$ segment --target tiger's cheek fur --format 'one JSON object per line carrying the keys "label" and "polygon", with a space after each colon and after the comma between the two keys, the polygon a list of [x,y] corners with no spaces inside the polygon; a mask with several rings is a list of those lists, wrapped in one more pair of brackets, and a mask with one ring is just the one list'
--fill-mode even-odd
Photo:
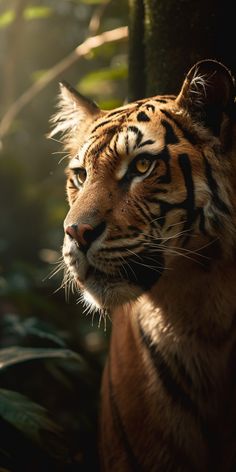
{"label": "tiger's cheek fur", "polygon": [[[113,178],[114,168],[107,169],[105,160],[98,171],[96,161],[89,167],[88,180],[82,189],[78,190],[73,187],[69,171],[68,180],[68,192],[71,208],[66,218],[65,225],[83,222],[90,223],[95,226],[103,220],[106,228],[101,242],[95,242],[88,254],[86,264],[92,265],[95,269],[104,273],[118,275],[123,267],[124,251],[135,254],[133,258],[139,258],[139,246],[147,247],[150,253],[141,264],[150,266],[150,270],[156,270],[161,275],[162,271],[171,267],[177,255],[183,255],[185,251],[199,251],[214,240],[217,222],[222,216],[219,211],[229,206],[227,191],[221,197],[218,192],[215,174],[209,162],[215,157],[200,149],[195,149],[189,144],[185,144],[184,153],[179,152],[179,147],[174,146],[170,159],[166,161],[161,159],[148,180],[138,181],[134,180],[131,184],[122,183]],[[84,280],[84,263],[80,261],[82,257],[77,253],[78,263],[73,262],[73,268],[72,272],[78,282]],[[138,278],[145,273],[136,270],[139,261],[135,260],[135,268],[125,268],[123,274],[137,271],[137,277],[130,277],[130,282],[142,287],[142,281]],[[112,296],[112,300],[127,301],[127,296],[123,297],[120,295],[116,297]],[[106,280],[97,292],[104,290],[109,293]],[[158,261],[155,268],[150,262],[155,256]],[[206,176],[206,160],[205,153],[208,157],[207,164],[210,170]],[[150,284],[156,283],[159,277],[152,277]],[[127,257],[127,267],[131,260]],[[119,292],[117,284],[114,289]],[[122,287],[124,281],[120,280]],[[213,202],[216,195],[217,201]],[[120,293],[124,293],[123,287]]]}

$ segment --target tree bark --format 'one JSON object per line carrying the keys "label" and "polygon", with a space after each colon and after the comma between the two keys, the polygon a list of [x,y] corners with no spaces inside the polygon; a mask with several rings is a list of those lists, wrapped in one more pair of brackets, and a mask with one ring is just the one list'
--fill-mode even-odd
{"label": "tree bark", "polygon": [[[236,56],[231,49],[234,42],[233,34],[234,30],[233,23],[234,17],[232,1],[225,0],[223,4],[214,0],[156,0],[133,0],[130,4],[130,24],[132,28],[130,38],[130,74],[129,85],[131,89],[129,95],[132,99],[159,94],[175,93],[179,91],[184,76],[191,66],[199,60],[207,58],[215,59],[226,64],[236,76]],[[139,79],[137,70],[131,65],[140,60],[140,42],[134,43],[140,31],[144,31],[142,54],[142,62],[146,80],[141,83],[141,92],[137,84]],[[139,4],[139,9],[143,9],[144,14],[139,16],[139,22],[135,21],[135,10],[132,4]],[[133,56],[136,47],[136,60]]]}
{"label": "tree bark", "polygon": [[145,61],[144,38],[144,7],[143,0],[129,0],[129,74],[128,93],[130,101],[138,99],[143,98],[146,87]]}

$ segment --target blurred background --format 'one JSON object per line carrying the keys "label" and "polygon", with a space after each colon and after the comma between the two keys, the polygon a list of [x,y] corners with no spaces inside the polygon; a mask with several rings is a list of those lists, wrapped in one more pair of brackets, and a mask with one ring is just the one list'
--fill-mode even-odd
{"label": "blurred background", "polygon": [[0,163],[0,435],[0,470],[41,470],[96,470],[97,465],[94,444],[96,436],[96,423],[100,376],[109,339],[110,326],[99,322],[99,316],[84,315],[76,295],[69,294],[67,301],[62,285],[63,271],[57,270],[63,238],[62,224],[67,211],[64,187],[65,183],[64,169],[67,163],[60,143],[45,138],[50,129],[49,120],[55,109],[59,81],[65,79],[104,108],[111,108],[122,105],[127,96],[127,39],[106,42],[98,48],[93,48],[78,58],[73,51],[89,37],[127,25],[127,0],[0,0],[0,81],[1,111],[0,132],[1,136]]}

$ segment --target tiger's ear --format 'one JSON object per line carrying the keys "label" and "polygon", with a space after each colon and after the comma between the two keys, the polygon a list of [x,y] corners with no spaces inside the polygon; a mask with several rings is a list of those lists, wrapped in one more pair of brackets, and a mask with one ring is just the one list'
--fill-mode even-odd
{"label": "tiger's ear", "polygon": [[190,70],[187,75],[180,92],[176,100],[178,104],[189,112],[195,121],[203,123],[207,127],[216,135],[220,135],[220,129],[223,116],[223,113],[230,115],[233,108],[235,93],[235,82],[229,70],[222,64],[214,60],[202,60],[194,65]]}
{"label": "tiger's ear", "polygon": [[49,138],[57,134],[59,134],[69,140],[78,130],[91,123],[99,113],[100,111],[99,107],[91,100],[82,95],[70,85],[66,82],[60,82],[60,92],[58,104],[58,110],[52,118],[51,121],[53,128],[49,135]]}

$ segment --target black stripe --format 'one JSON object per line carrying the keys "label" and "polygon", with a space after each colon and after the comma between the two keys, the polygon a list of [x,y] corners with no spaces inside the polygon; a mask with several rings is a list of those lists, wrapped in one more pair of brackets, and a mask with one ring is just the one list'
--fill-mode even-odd
{"label": "black stripe", "polygon": [[[109,151],[111,159],[114,158],[119,158],[119,155],[117,153],[117,148],[116,150],[114,145],[114,148],[111,148],[110,144],[108,144],[107,154]],[[115,169],[116,163],[117,162],[113,162],[113,166],[111,167],[114,167]],[[112,161],[112,160],[108,163],[111,165]]]}
{"label": "black stripe", "polygon": [[[113,386],[111,376],[110,362],[108,357],[108,368],[109,390],[109,396],[113,421],[115,429],[123,445],[126,456],[132,472],[140,472],[144,470],[139,460],[134,453],[132,448],[123,423],[115,395]],[[166,452],[171,455],[168,457],[162,457],[163,467],[168,467],[168,470],[175,470],[177,462],[180,466],[180,463],[187,470],[195,471],[196,467],[195,466],[190,459],[184,452],[180,450],[176,444],[176,438],[174,438],[170,435],[167,436],[160,431],[155,431],[156,441],[160,444],[162,444],[162,450]],[[155,459],[158,460],[158,457]]]}
{"label": "black stripe", "polygon": [[197,144],[197,140],[195,135],[191,132],[183,127],[181,123],[166,110],[162,109],[160,109],[161,112],[174,123],[175,123],[176,127],[181,131],[185,139],[189,141],[191,144],[195,145]]}
{"label": "black stripe", "polygon": [[219,231],[222,226],[222,224],[221,220],[218,215],[215,214],[211,219],[211,223],[215,230],[218,231]]}
{"label": "black stripe", "polygon": [[[116,133],[118,129],[118,125],[114,125],[111,121],[110,124],[110,126],[104,128],[106,129],[102,130],[102,133],[105,135],[114,134]],[[92,132],[93,134],[93,131]]]}
{"label": "black stripe", "polygon": [[129,155],[129,136],[128,131],[125,135],[125,143],[126,155]]}
{"label": "black stripe", "polygon": [[[159,202],[159,196],[155,196],[151,197],[145,197],[146,201],[150,203],[154,203],[158,204]],[[169,191],[166,189],[159,189],[157,188],[155,192],[156,194],[160,194],[161,193],[165,194]]]}
{"label": "black stripe", "polygon": [[[145,212],[143,206],[144,208],[143,202],[139,203],[140,202],[136,200],[135,203],[136,208],[140,211],[139,212],[138,218],[143,222],[147,224],[147,221],[148,223],[150,219],[149,212],[149,208],[147,209],[147,213]],[[141,219],[141,214],[144,217],[142,218]]]}
{"label": "black stripe", "polygon": [[132,471],[136,472],[140,471],[141,472],[142,468],[139,462],[134,453],[128,438],[120,413],[117,403],[112,382],[111,375],[110,361],[108,357],[107,363],[108,361],[108,370],[109,392],[109,396],[113,421],[115,429],[119,436],[120,441],[123,443],[124,449],[127,459]]}
{"label": "black stripe", "polygon": [[[153,213],[150,209],[148,205],[148,204],[143,201],[139,204],[137,200],[136,202],[136,205],[141,213],[144,215],[146,219],[145,223],[152,223],[153,226],[157,227],[159,226],[157,222],[158,219],[158,222],[161,217],[160,217],[159,213]],[[145,212],[146,210],[146,214]]]}
{"label": "black stripe", "polygon": [[150,120],[149,116],[148,116],[145,112],[141,111],[137,114],[137,120],[140,122],[149,122]]}
{"label": "black stripe", "polygon": [[130,113],[135,110],[136,107],[132,107],[128,106],[127,107],[123,109],[119,109],[109,112],[106,116],[109,118],[114,116],[119,115],[127,114],[128,111]]}
{"label": "black stripe", "polygon": [[128,227],[126,228],[131,231],[129,232],[131,233],[124,233],[121,231],[119,235],[109,237],[109,240],[106,242],[109,243],[112,241],[119,241],[122,239],[128,239],[132,240],[137,237],[140,236],[141,232],[141,230],[138,230],[138,228],[132,230]]}
{"label": "black stripe", "polygon": [[144,104],[147,110],[150,110],[151,109],[153,113],[155,110],[155,106],[153,104],[147,103],[145,104]]}
{"label": "black stripe", "polygon": [[[137,243],[127,245],[127,243],[124,247],[124,242],[122,246],[110,247],[109,246],[104,248],[100,248],[99,251],[100,252],[120,252],[125,251],[128,249],[136,249],[140,247],[140,243],[141,242]],[[118,238],[119,242],[122,242],[121,238]],[[123,240],[123,235],[122,238]]]}
{"label": "black stripe", "polygon": [[187,213],[187,218],[183,228],[184,232],[185,231],[191,228],[192,225],[196,218],[195,205],[194,183],[193,183],[191,163],[189,158],[187,154],[180,154],[178,158],[180,167],[183,174],[184,179],[186,188],[187,195],[185,203],[185,205]]}
{"label": "black stripe", "polygon": [[179,139],[173,129],[173,128],[169,122],[165,120],[161,120],[161,123],[165,129],[165,144],[167,145],[171,144],[175,144],[179,143]]}
{"label": "black stripe", "polygon": [[119,154],[117,147],[117,145],[119,137],[119,133],[117,133],[117,135],[115,137],[114,146],[113,144],[114,148],[114,152],[116,157],[118,158],[120,157]]}
{"label": "black stripe", "polygon": [[146,145],[151,145],[155,143],[156,142],[150,139],[149,139],[145,141],[141,143],[140,143],[138,147],[140,148]]}
{"label": "black stripe", "polygon": [[[147,350],[150,356],[153,366],[157,373],[158,377],[167,393],[173,401],[183,409],[193,416],[208,447],[211,455],[215,453],[215,432],[214,425],[208,423],[202,415],[198,407],[187,394],[176,380],[174,377],[170,367],[167,363],[162,354],[158,349],[156,345],[154,345],[150,337],[143,330],[140,323],[139,324],[141,339]],[[192,384],[192,380],[185,377],[190,386]],[[207,389],[207,395],[209,395],[209,389]],[[190,469],[188,470],[194,470],[194,467]]]}
{"label": "black stripe", "polygon": [[111,258],[111,256],[106,257],[106,253],[103,253],[102,256],[102,261],[105,262],[111,262],[112,264],[113,273],[112,275],[107,272],[104,274],[102,275],[106,275],[109,282],[110,275],[111,275],[113,281],[115,278],[120,281],[119,275],[116,274],[116,277],[114,274],[114,270],[115,270],[121,266],[121,262],[125,264],[124,259],[124,255],[128,256],[127,255],[127,250],[125,253],[121,253],[120,256],[113,256],[113,254]]}
{"label": "black stripe", "polygon": [[177,368],[184,382],[188,387],[192,388],[193,386],[193,382],[192,378],[186,368],[184,364],[179,357],[177,353],[175,353],[173,357],[174,357],[174,361]]}
{"label": "black stripe", "polygon": [[104,120],[104,121],[98,124],[93,128],[92,133],[93,133],[98,129],[103,126],[109,123],[111,123],[110,120]]}
{"label": "black stripe", "polygon": [[230,215],[230,213],[229,209],[225,203],[220,197],[218,193],[219,189],[218,185],[212,173],[212,169],[210,164],[205,156],[203,156],[205,165],[205,170],[207,181],[208,184],[212,194],[213,200],[214,205],[221,211],[226,214]]}
{"label": "black stripe", "polygon": [[158,177],[156,181],[156,183],[158,183],[167,184],[171,182],[171,178],[170,161],[170,154],[167,147],[165,147],[160,153],[155,156],[158,159],[156,160],[161,160],[164,162],[166,169],[165,173]]}
{"label": "black stripe", "polygon": [[[142,200],[140,203],[142,207],[143,208],[145,209],[147,213],[146,212],[148,220],[150,220],[150,216],[152,218],[153,215],[151,214],[150,209],[148,205],[145,201],[146,200]],[[158,215],[154,215],[155,218]]]}
{"label": "black stripe", "polygon": [[[141,338],[148,351],[155,370],[156,370],[158,377],[161,381],[164,388],[174,403],[180,406],[184,410],[193,416],[210,451],[210,454],[214,453],[215,445],[215,429],[213,424],[207,422],[200,412],[198,407],[178,383],[174,377],[170,367],[165,360],[162,354],[158,349],[156,345],[154,345],[150,337],[143,330],[139,322],[139,326]],[[209,387],[205,392],[202,384],[198,387],[202,387],[203,393],[209,395],[210,393]],[[209,379],[207,379],[208,384],[209,386]]]}
{"label": "black stripe", "polygon": [[[159,216],[163,218],[160,223],[163,227],[167,213],[172,210],[177,208],[184,209],[187,213],[187,219],[182,230],[186,231],[190,229],[197,216],[197,212],[195,208],[195,204],[194,185],[192,177],[192,173],[191,164],[190,160],[187,154],[179,154],[179,163],[183,176],[187,193],[186,198],[182,202],[170,203],[166,201],[159,199],[160,210],[160,214]],[[166,174],[158,179],[157,183],[168,183],[171,179],[169,162],[170,156],[166,148],[163,152],[163,159],[166,164],[167,168]],[[186,236],[185,241],[188,240]]]}
{"label": "black stripe", "polygon": [[91,152],[93,152],[93,156],[96,156],[97,159],[99,156],[99,154],[101,154],[107,146],[107,145],[108,144],[106,140],[105,142],[103,142],[97,146],[95,147],[94,151]]}
{"label": "black stripe", "polygon": [[138,227],[131,225],[130,224],[127,228],[129,229],[127,230],[133,231],[135,234],[135,231],[138,235],[140,233],[140,229]]}
{"label": "black stripe", "polygon": [[153,100],[156,102],[161,103],[167,103],[168,101],[168,99],[166,99],[162,98],[162,99],[157,98]]}
{"label": "black stripe", "polygon": [[165,360],[162,354],[158,349],[156,345],[154,345],[150,337],[145,333],[140,324],[140,332],[142,341],[146,347],[149,353],[154,367],[163,386],[173,401],[179,405],[185,410],[192,414],[194,417],[198,417],[199,413],[198,408],[188,395],[179,384],[174,377],[172,372],[169,366]]}
{"label": "black stripe", "polygon": [[[147,250],[140,251],[137,255],[133,255],[129,257],[126,257],[124,262],[120,268],[120,276],[132,283],[140,287],[145,291],[149,290],[158,280],[161,276],[163,272],[164,268],[164,260],[163,255],[158,249],[151,252],[148,248]],[[159,242],[157,239],[157,246]]]}
{"label": "black stripe", "polygon": [[91,148],[93,147],[94,143],[96,143],[98,139],[98,136],[96,135],[94,136],[90,136],[88,140],[89,144],[89,145],[86,149],[86,151],[84,155],[84,159],[85,165],[87,160],[89,153],[90,155]]}
{"label": "black stripe", "polygon": [[136,146],[138,147],[141,142],[143,138],[143,133],[135,126],[128,126],[127,131],[131,131],[136,134]]}
{"label": "black stripe", "polygon": [[164,218],[159,215],[159,212],[157,213],[150,212],[151,222],[150,220],[151,228],[152,229],[156,228],[160,229],[161,221]]}
{"label": "black stripe", "polygon": [[199,230],[205,235],[207,235],[207,233],[205,225],[205,217],[204,213],[203,208],[201,208],[197,209],[197,210],[199,217],[200,221],[199,219]]}

